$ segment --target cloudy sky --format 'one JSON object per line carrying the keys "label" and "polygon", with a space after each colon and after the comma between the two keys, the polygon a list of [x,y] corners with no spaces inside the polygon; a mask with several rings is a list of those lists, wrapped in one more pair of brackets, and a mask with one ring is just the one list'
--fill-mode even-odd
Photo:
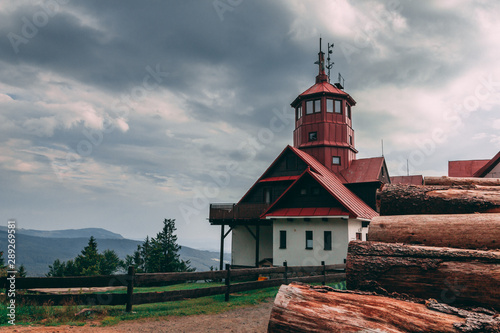
{"label": "cloudy sky", "polygon": [[176,218],[180,244],[204,248],[218,248],[219,229],[207,223],[208,202],[236,202],[287,144],[292,144],[293,119],[289,102],[314,83],[319,35],[325,43],[334,42],[332,78],[341,72],[346,81],[346,89],[358,103],[352,112],[359,158],[381,156],[381,139],[391,175],[406,174],[407,160],[411,174],[446,175],[448,160],[492,158],[500,149],[500,2],[492,0],[386,1],[304,1],[294,0],[268,1],[241,0],[177,1],[99,1],[45,0],[0,3],[0,210],[3,222],[16,217],[19,227],[37,229],[102,227],[137,240],[157,233],[164,218]]}

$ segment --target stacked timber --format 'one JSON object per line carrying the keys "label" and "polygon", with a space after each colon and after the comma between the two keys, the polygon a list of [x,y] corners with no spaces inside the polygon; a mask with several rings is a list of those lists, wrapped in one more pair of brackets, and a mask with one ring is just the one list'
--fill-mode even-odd
{"label": "stacked timber", "polygon": [[500,179],[492,178],[488,179],[480,178],[473,178],[427,177],[425,180],[425,185],[414,185],[386,184],[378,193],[378,197],[377,204],[380,215],[402,215],[425,214],[458,214],[481,213],[500,213]]}
{"label": "stacked timber", "polygon": [[450,303],[467,306],[480,306],[500,310],[500,251],[488,251],[385,243],[353,241],[349,243],[346,271],[348,289],[378,292],[384,294],[396,293],[407,294],[420,298],[432,298],[444,303]]}
{"label": "stacked timber", "polygon": [[498,249],[500,246],[500,214],[460,214],[438,215],[407,215],[381,216],[373,218],[370,224],[367,239],[369,241],[392,243],[414,244],[441,247],[449,247],[465,249]]}
{"label": "stacked timber", "polygon": [[314,287],[293,283],[289,285],[282,285],[277,295],[272,309],[268,328],[268,332],[276,333],[289,332],[362,332],[411,333],[415,332],[440,333],[476,332],[487,333],[500,331],[500,318],[489,312],[468,311],[456,308],[431,300],[423,304],[361,292],[333,290],[329,287]]}

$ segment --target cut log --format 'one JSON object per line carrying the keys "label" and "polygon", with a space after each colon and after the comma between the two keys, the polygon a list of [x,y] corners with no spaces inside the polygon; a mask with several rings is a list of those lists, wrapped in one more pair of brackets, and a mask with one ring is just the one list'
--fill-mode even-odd
{"label": "cut log", "polygon": [[500,248],[500,214],[456,214],[452,215],[413,215],[381,216],[373,218],[370,223],[367,238],[368,241],[373,241],[391,243],[418,244],[427,246],[448,247],[470,249],[496,249]]}
{"label": "cut log", "polygon": [[378,192],[378,208],[381,215],[401,215],[424,214],[460,214],[483,213],[500,213],[500,189],[494,189],[471,186],[454,187],[440,186],[391,185],[386,185]]}
{"label": "cut log", "polygon": [[500,327],[500,318],[494,318],[493,314],[488,314],[461,310],[432,301],[422,304],[365,293],[347,291],[336,291],[328,287],[312,287],[293,283],[289,285],[282,285],[276,297],[271,313],[268,329],[270,333],[295,332],[367,332],[405,333],[422,332],[434,333],[481,332],[497,332]]}
{"label": "cut log", "polygon": [[440,302],[474,306],[484,306],[500,309],[500,251],[485,251],[397,244],[370,242],[353,241],[349,243],[347,259],[346,274],[347,288],[369,291],[392,292],[408,294],[421,298],[434,298]]}
{"label": "cut log", "polygon": [[424,185],[441,185],[448,186],[467,185],[471,185],[494,186],[500,186],[500,178],[485,178],[463,177],[448,177],[445,176],[441,177],[425,177],[424,181]]}

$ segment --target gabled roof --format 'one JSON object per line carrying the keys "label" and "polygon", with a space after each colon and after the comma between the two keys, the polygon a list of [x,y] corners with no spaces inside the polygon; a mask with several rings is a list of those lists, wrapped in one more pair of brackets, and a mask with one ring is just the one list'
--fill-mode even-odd
{"label": "gabled roof", "polygon": [[448,161],[448,177],[473,177],[474,174],[483,167],[490,161],[488,160],[465,160],[461,161]]}
{"label": "gabled roof", "polygon": [[345,183],[355,183],[376,182],[380,181],[380,174],[382,169],[384,165],[384,157],[377,157],[373,158],[369,158],[353,160],[350,167],[339,172],[344,181],[345,179]]}
{"label": "gabled roof", "polygon": [[484,177],[494,168],[495,168],[498,163],[500,163],[500,150],[497,154],[482,167],[473,174],[473,177]]}
{"label": "gabled roof", "polygon": [[[326,190],[349,212],[349,216],[354,218],[369,219],[379,215],[375,211],[368,206],[365,202],[358,197],[346,187],[342,183],[332,172],[324,167],[324,170],[317,172],[312,171],[310,165],[285,191],[261,216],[261,218],[268,216],[276,216],[274,208],[290,191],[298,182],[301,179],[307,175],[309,175],[321,185]],[[324,212],[316,211],[314,212],[320,214],[318,213],[324,214]],[[335,215],[339,215],[336,212]]]}
{"label": "gabled roof", "polygon": [[[348,189],[336,175],[313,157],[305,152],[297,148],[288,145],[272,163],[255,183],[240,200],[239,203],[248,195],[258,182],[274,181],[295,180],[285,191],[261,216],[265,216],[271,209],[305,174],[309,174],[339,202],[353,218],[370,219],[379,215],[361,199]],[[274,177],[265,177],[270,169],[277,163],[287,150],[296,154],[308,167],[300,176]]]}

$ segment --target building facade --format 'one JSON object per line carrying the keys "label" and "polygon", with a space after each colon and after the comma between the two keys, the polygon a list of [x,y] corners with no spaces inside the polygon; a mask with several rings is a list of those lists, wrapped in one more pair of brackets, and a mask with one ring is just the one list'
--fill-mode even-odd
{"label": "building facade", "polygon": [[376,216],[376,190],[384,183],[390,183],[388,171],[383,157],[356,159],[355,137],[352,123],[355,101],[344,89],[340,83],[331,84],[325,72],[324,55],[320,48],[317,64],[319,69],[314,85],[299,95],[291,104],[295,114],[295,128],[293,134],[293,146],[287,146],[242,198],[235,204],[210,204],[209,223],[221,227],[221,270],[224,238],[232,232],[232,266],[253,267],[268,263],[278,266],[286,262],[290,265],[319,265],[322,260],[327,264],[345,263],[348,242],[355,239],[366,240],[367,229],[371,219]]}

